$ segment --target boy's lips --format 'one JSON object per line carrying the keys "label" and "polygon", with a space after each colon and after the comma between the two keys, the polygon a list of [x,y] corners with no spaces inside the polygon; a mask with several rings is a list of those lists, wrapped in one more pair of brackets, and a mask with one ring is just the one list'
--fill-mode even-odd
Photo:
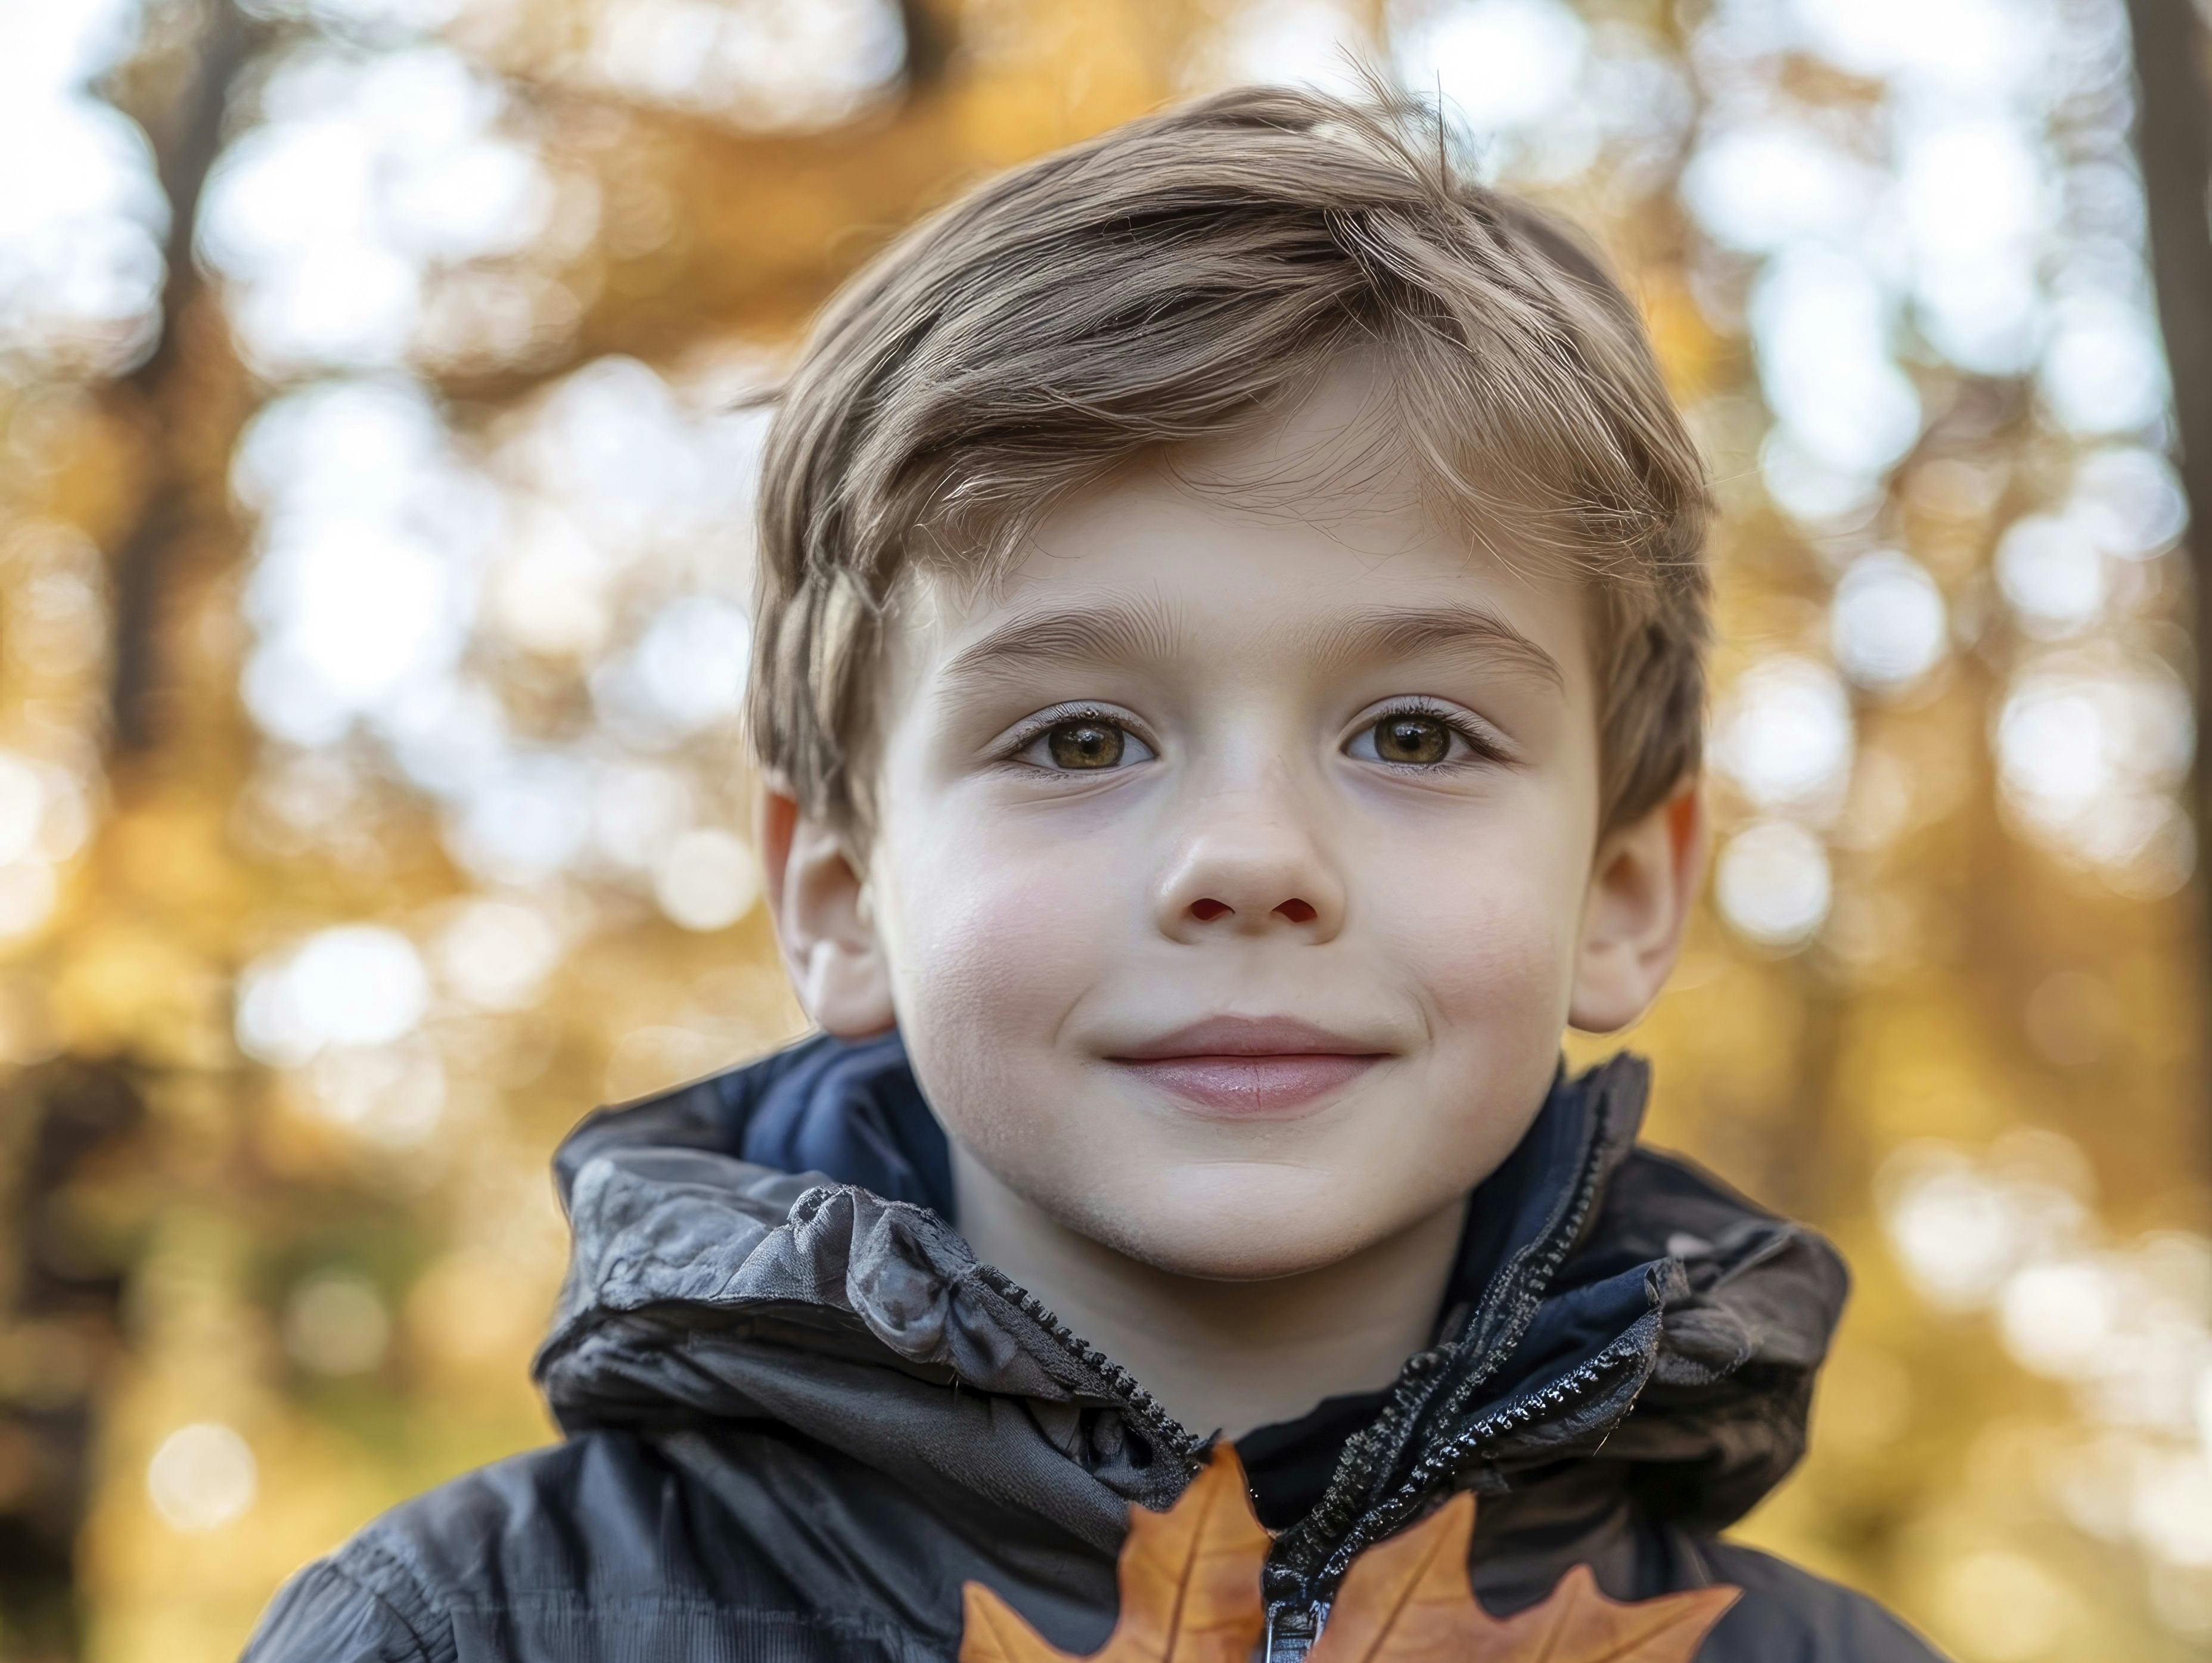
{"label": "boy's lips", "polygon": [[1346,1084],[1390,1054],[1384,1048],[1293,1018],[1215,1017],[1111,1053],[1106,1060],[1143,1078],[1148,1084],[1204,1111],[1227,1118],[1263,1118],[1295,1114]]}

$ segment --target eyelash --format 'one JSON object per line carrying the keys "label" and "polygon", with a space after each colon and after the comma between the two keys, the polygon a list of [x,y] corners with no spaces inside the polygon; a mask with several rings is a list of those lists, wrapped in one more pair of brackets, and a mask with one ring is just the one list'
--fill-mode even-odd
{"label": "eyelash", "polygon": [[[1483,762],[1502,762],[1510,759],[1492,732],[1457,708],[1436,701],[1415,697],[1389,704],[1366,714],[1354,731],[1355,737],[1372,731],[1378,725],[1395,717],[1409,715],[1438,722],[1466,743],[1471,754],[1431,764],[1401,763],[1376,759],[1376,765],[1402,774],[1430,774]],[[1089,721],[1119,728],[1156,753],[1159,747],[1127,713],[1100,705],[1078,704],[1053,707],[1026,720],[998,747],[995,761],[1053,774],[1063,771],[1021,762],[1021,754],[1054,729],[1068,723]]]}

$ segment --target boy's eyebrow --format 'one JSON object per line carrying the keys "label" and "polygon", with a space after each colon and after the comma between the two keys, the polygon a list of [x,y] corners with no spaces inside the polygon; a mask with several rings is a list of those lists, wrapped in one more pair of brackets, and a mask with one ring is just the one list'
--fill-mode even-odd
{"label": "boy's eyebrow", "polygon": [[[940,674],[950,685],[986,682],[1020,665],[1041,663],[1105,663],[1161,659],[1174,655],[1184,635],[1176,618],[1156,600],[1136,602],[1114,601],[1031,612],[1008,620],[956,653]],[[1556,659],[1499,615],[1485,607],[1457,603],[1429,607],[1373,609],[1358,611],[1308,633],[1296,643],[1328,664],[1345,664],[1365,658],[1406,658],[1441,650],[1474,650],[1565,689],[1565,676]]]}
{"label": "boy's eyebrow", "polygon": [[1137,601],[1107,601],[1021,614],[998,626],[954,655],[941,673],[943,681],[954,684],[985,681],[1017,665],[1035,663],[1101,663],[1164,659],[1173,655],[1182,636],[1176,620],[1157,598]]}
{"label": "boy's eyebrow", "polygon": [[1565,691],[1565,677],[1556,659],[1498,613],[1480,605],[1453,603],[1431,607],[1376,609],[1357,612],[1326,628],[1313,643],[1317,657],[1345,663],[1364,658],[1407,658],[1439,650],[1474,649],[1488,659],[1504,660],[1504,668],[1518,668]]}

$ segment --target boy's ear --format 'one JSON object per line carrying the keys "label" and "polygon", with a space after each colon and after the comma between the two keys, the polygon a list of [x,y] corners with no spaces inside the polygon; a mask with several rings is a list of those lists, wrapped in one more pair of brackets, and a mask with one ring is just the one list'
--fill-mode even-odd
{"label": "boy's ear", "polygon": [[870,897],[847,837],[807,813],[780,783],[764,784],[759,797],[759,841],[765,869],[765,892],[782,956],[798,997],[809,1017],[826,1032],[854,1040],[886,1030],[895,1024],[889,970],[871,914]]}
{"label": "boy's ear", "polygon": [[1613,1032],[1636,1021],[1656,998],[1678,956],[1687,921],[1704,875],[1710,828],[1702,777],[1686,777],[1666,800],[1637,821],[1610,831],[1599,841],[1581,923],[1568,1023],[1576,1029],[1595,1033]]}

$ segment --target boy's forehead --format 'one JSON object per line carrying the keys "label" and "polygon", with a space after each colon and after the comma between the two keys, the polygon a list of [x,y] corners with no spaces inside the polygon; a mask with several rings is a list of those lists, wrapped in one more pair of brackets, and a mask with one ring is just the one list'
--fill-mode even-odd
{"label": "boy's forehead", "polygon": [[1052,659],[1153,663],[1255,649],[1335,665],[1456,646],[1473,649],[1567,689],[1587,655],[1581,597],[1571,578],[1470,548],[1414,508],[1328,518],[1244,508],[1157,478],[1121,481],[1044,521],[1012,569],[986,579],[942,571],[915,574],[896,607],[887,645],[894,679],[919,671],[939,677],[992,665]]}
{"label": "boy's forehead", "polygon": [[1571,692],[1588,657],[1583,595],[1574,576],[1547,559],[1512,560],[1475,542],[1436,512],[1371,355],[1343,359],[1287,408],[1213,440],[1173,448],[1127,464],[1057,506],[1032,526],[1012,566],[989,573],[933,565],[910,572],[892,615],[887,680],[902,681],[988,658],[1163,659],[1258,646],[1327,660],[1452,643],[1483,648]]}
{"label": "boy's forehead", "polygon": [[1334,677],[1378,665],[1448,656],[1481,662],[1486,675],[1510,677],[1576,707],[1594,698],[1578,597],[1549,583],[1538,593],[1485,557],[1423,549],[1374,560],[1322,539],[1236,537],[1207,543],[1146,536],[1139,525],[1130,537],[1073,552],[1064,544],[1043,550],[1006,579],[983,590],[946,583],[925,584],[890,635],[884,690],[896,700],[926,689],[956,701],[1050,666],[1153,666],[1186,674],[1234,673],[1233,665],[1264,666],[1266,675]]}

